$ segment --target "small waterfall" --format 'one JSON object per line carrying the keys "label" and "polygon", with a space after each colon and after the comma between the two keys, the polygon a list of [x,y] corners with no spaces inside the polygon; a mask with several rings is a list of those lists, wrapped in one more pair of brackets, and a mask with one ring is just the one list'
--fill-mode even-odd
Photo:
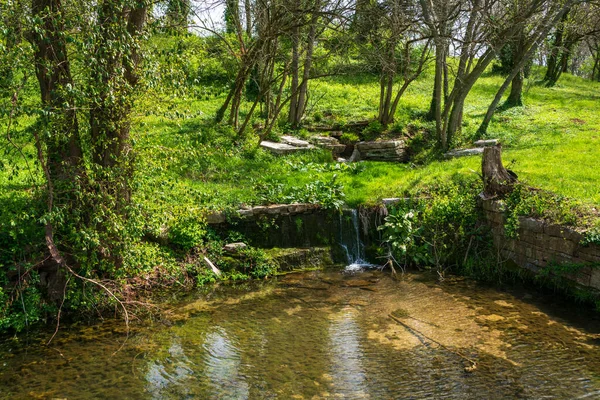
{"label": "small waterfall", "polygon": [[363,269],[367,267],[373,267],[373,265],[365,261],[365,252],[364,245],[360,238],[360,229],[358,212],[355,208],[351,210],[345,211],[340,215],[339,231],[339,243],[343,250],[346,256],[347,267],[346,268],[347,271],[355,271]]}

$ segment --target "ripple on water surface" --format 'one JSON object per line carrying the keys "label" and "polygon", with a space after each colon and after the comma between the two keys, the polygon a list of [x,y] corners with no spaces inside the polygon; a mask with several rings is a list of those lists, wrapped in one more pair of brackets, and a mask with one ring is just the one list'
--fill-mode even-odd
{"label": "ripple on water surface", "polygon": [[470,399],[536,398],[600,398],[600,324],[596,315],[538,300],[528,293],[509,293],[479,286],[467,280],[451,279],[439,284],[421,275],[407,274],[397,282],[378,270],[352,274],[315,272],[288,275],[277,280],[247,284],[236,287],[221,286],[202,296],[164,307],[163,322],[136,327],[124,345],[123,326],[117,321],[91,326],[75,326],[63,329],[49,347],[43,346],[49,335],[43,333],[18,340],[6,340],[0,347],[0,398],[145,398],[168,399],[359,398]]}

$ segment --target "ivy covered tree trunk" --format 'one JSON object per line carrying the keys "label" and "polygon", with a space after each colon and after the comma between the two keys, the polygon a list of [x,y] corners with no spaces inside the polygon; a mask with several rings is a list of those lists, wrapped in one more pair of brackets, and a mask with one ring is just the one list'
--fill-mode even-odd
{"label": "ivy covered tree trunk", "polygon": [[[90,114],[90,121],[92,145],[92,158],[99,171],[115,187],[109,191],[119,195],[124,202],[130,199],[130,181],[132,173],[130,154],[130,115],[132,104],[132,93],[138,81],[137,70],[140,58],[135,39],[140,35],[147,17],[147,8],[143,6],[132,9],[124,8],[124,2],[105,1],[99,9],[99,19],[104,22],[100,27],[99,37],[101,38],[96,47],[96,62],[91,65],[92,70],[90,86],[99,94],[93,98]],[[123,17],[125,11],[127,18]]]}
{"label": "ivy covered tree trunk", "polygon": [[187,32],[187,27],[189,23],[190,19],[191,7],[191,0],[169,0],[166,13],[167,30],[173,32],[179,32],[183,33]]}
{"label": "ivy covered tree trunk", "polygon": [[40,87],[41,103],[48,111],[42,119],[43,128],[42,137],[37,143],[40,151],[45,144],[45,166],[47,171],[49,183],[57,187],[62,183],[72,183],[81,169],[82,163],[82,153],[77,116],[72,95],[73,83],[64,34],[64,16],[60,0],[32,0],[32,15],[40,21],[40,26],[30,34],[30,39],[33,45],[36,75]]}

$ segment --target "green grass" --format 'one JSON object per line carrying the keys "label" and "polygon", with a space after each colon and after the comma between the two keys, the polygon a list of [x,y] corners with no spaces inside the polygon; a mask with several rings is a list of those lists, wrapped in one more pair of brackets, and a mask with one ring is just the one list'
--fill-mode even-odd
{"label": "green grass", "polygon": [[[278,158],[253,149],[254,143],[248,143],[241,148],[228,145],[233,133],[224,128],[215,129],[208,121],[202,122],[202,117],[186,119],[186,114],[212,116],[223,99],[217,98],[208,101],[198,101],[187,99],[164,99],[164,108],[183,110],[180,117],[168,118],[154,115],[142,117],[136,127],[141,174],[152,171],[149,178],[176,186],[170,193],[192,191],[198,195],[186,197],[197,203],[217,208],[255,202],[253,188],[256,183],[266,181],[291,186],[305,184],[315,179],[329,179],[333,172],[293,171],[289,164],[323,159],[322,155],[287,158]],[[600,133],[600,84],[565,74],[555,89],[533,84],[539,73],[531,78],[524,97],[526,106],[499,112],[491,124],[486,137],[500,139],[504,146],[504,161],[527,183],[588,204],[600,205],[600,189],[597,176],[597,161],[600,155],[598,144]],[[459,175],[475,174],[481,169],[479,156],[453,160],[431,162],[421,166],[366,162],[364,170],[358,174],[338,172],[339,181],[344,184],[347,202],[351,205],[374,202],[382,198],[406,195],[432,183]],[[312,114],[333,115],[325,121],[342,122],[372,118],[377,107],[378,89],[376,76],[361,75],[353,77],[338,77],[312,82],[313,98],[318,100],[311,106]],[[482,117],[502,80],[499,76],[483,76],[467,100],[462,136],[458,144],[466,147],[475,134]],[[401,126],[411,123],[427,109],[431,87],[429,76],[424,76],[409,89],[398,111],[397,124]],[[174,200],[166,198],[167,203]]]}
{"label": "green grass", "polygon": [[[480,170],[480,157],[428,162],[423,166],[365,162],[363,171],[325,171],[312,165],[324,162],[329,157],[321,152],[291,157],[276,157],[256,148],[256,137],[241,145],[233,145],[234,132],[228,127],[215,125],[210,121],[225,96],[198,99],[149,94],[140,99],[133,124],[133,136],[137,153],[136,193],[138,199],[159,219],[169,214],[172,207],[191,210],[235,208],[243,204],[259,203],[254,187],[260,184],[279,184],[289,188],[305,185],[315,180],[329,180],[335,174],[344,186],[347,203],[352,206],[375,202],[382,198],[409,195],[430,184],[462,175],[472,175]],[[538,70],[528,84],[524,98],[525,106],[498,113],[489,128],[487,138],[500,138],[504,146],[504,162],[527,183],[588,204],[600,205],[600,187],[597,175],[600,156],[600,84],[564,74],[556,88],[547,88],[534,84],[541,74]],[[312,100],[308,124],[315,114],[330,115],[324,122],[342,122],[373,118],[377,109],[378,93],[377,77],[368,75],[327,78],[311,82]],[[456,143],[460,146],[468,146],[502,78],[497,76],[484,76],[478,82],[467,100],[462,134]],[[400,127],[415,123],[431,128],[431,124],[417,120],[427,110],[431,89],[431,75],[425,75],[409,88],[399,107],[396,125]],[[0,172],[1,199],[22,197],[32,185],[23,160],[14,150]],[[24,142],[28,137],[26,129],[34,120],[30,118],[22,120],[13,134]],[[35,165],[33,146],[27,146],[24,150],[30,165]],[[33,172],[39,182],[39,170]],[[243,113],[250,105],[243,104]]]}

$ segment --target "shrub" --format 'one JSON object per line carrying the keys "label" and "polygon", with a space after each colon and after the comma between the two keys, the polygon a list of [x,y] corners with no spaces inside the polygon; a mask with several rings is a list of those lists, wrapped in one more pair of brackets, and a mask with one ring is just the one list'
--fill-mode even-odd
{"label": "shrub", "polygon": [[168,236],[170,242],[184,250],[188,250],[201,244],[206,233],[206,222],[199,217],[180,215],[174,219],[169,229]]}
{"label": "shrub", "polygon": [[464,267],[469,255],[476,258],[482,253],[474,251],[475,247],[486,247],[489,242],[484,229],[478,222],[479,218],[476,198],[481,189],[479,181],[469,180],[465,182],[456,182],[431,188],[427,195],[427,199],[401,203],[392,209],[381,228],[384,238],[397,262],[418,267],[435,267],[441,274],[445,269],[453,266]]}
{"label": "shrub", "polygon": [[346,144],[346,145],[355,143],[359,141],[360,139],[358,135],[351,133],[345,133],[340,137],[340,141],[342,144]]}
{"label": "shrub", "polygon": [[361,139],[365,141],[370,141],[376,139],[382,133],[384,128],[382,124],[378,121],[377,122],[376,120],[369,123],[366,128],[364,128],[361,134]]}

